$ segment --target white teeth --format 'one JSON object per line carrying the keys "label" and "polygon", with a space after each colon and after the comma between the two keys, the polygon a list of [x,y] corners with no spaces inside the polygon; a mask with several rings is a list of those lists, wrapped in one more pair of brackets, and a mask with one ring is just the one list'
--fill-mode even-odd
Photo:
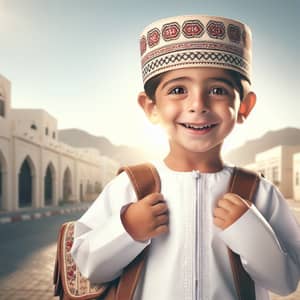
{"label": "white teeth", "polygon": [[199,126],[188,124],[182,124],[187,128],[195,129],[197,130],[201,130],[210,128],[214,126],[213,124],[209,125]]}

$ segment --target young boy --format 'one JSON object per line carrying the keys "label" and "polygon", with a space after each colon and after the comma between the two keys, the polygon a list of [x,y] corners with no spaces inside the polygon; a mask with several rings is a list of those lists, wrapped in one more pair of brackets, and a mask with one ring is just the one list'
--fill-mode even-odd
{"label": "young boy", "polygon": [[268,290],[285,295],[296,290],[300,275],[300,233],[299,226],[278,190],[267,180],[261,178],[253,205],[235,194],[228,193],[228,186],[234,167],[225,165],[221,157],[221,149],[224,140],[237,123],[243,123],[255,105],[256,95],[250,91],[251,73],[251,33],[247,26],[236,21],[219,17],[193,15],[170,18],[157,21],[146,28],[141,37],[141,55],[145,92],[139,93],[138,102],[151,122],[158,123],[165,128],[169,139],[170,151],[163,161],[154,163],[162,180],[161,194],[151,194],[136,203],[134,191],[129,178],[123,173],[111,181],[91,207],[77,222],[72,254],[83,275],[98,283],[107,282],[119,276],[124,268],[150,243],[150,250],[144,273],[139,282],[134,299],[145,300],[221,300],[238,299],[226,247],[240,255],[244,268],[255,282],[256,300],[269,299]]}

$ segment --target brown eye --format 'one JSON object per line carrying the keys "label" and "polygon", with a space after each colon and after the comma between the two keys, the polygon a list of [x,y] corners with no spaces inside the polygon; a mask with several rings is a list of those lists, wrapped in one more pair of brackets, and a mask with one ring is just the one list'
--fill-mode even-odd
{"label": "brown eye", "polygon": [[183,87],[175,87],[177,88],[173,88],[169,93],[170,94],[176,95],[180,94],[184,94],[186,91]]}
{"label": "brown eye", "polygon": [[229,92],[225,89],[221,87],[215,87],[211,89],[210,88],[209,94],[212,95],[227,95],[228,93]]}

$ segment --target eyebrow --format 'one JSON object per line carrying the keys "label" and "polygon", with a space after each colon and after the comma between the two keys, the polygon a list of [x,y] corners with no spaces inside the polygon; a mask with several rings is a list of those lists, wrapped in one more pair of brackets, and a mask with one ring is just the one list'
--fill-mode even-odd
{"label": "eyebrow", "polygon": [[[217,81],[222,82],[228,85],[233,88],[238,88],[234,82],[235,81],[222,77],[210,77],[205,81]],[[166,88],[164,87],[172,83],[183,80],[187,80],[191,81],[191,78],[187,76],[183,76],[181,77],[177,77],[169,80],[162,84],[161,89]]]}
{"label": "eyebrow", "polygon": [[237,87],[234,81],[223,77],[211,77],[213,78],[209,78],[209,80],[214,81],[219,81],[224,83],[228,85],[233,88],[237,88]]}
{"label": "eyebrow", "polygon": [[178,81],[185,80],[190,80],[191,82],[191,78],[190,78],[186,76],[181,76],[183,77],[177,77],[169,80],[162,84],[161,89],[165,88],[166,85],[167,87],[167,85]]}

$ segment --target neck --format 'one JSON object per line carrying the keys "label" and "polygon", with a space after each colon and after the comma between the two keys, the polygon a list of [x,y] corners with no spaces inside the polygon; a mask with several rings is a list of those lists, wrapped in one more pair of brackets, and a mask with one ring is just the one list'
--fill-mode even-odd
{"label": "neck", "polygon": [[167,156],[164,161],[169,168],[176,171],[186,172],[194,170],[198,170],[203,173],[214,173],[219,171],[223,169],[224,165],[223,161],[220,154],[221,147],[216,147],[218,148],[212,149],[208,152],[204,152],[198,153],[199,152],[191,153],[192,152],[186,153],[180,153],[171,150]]}

